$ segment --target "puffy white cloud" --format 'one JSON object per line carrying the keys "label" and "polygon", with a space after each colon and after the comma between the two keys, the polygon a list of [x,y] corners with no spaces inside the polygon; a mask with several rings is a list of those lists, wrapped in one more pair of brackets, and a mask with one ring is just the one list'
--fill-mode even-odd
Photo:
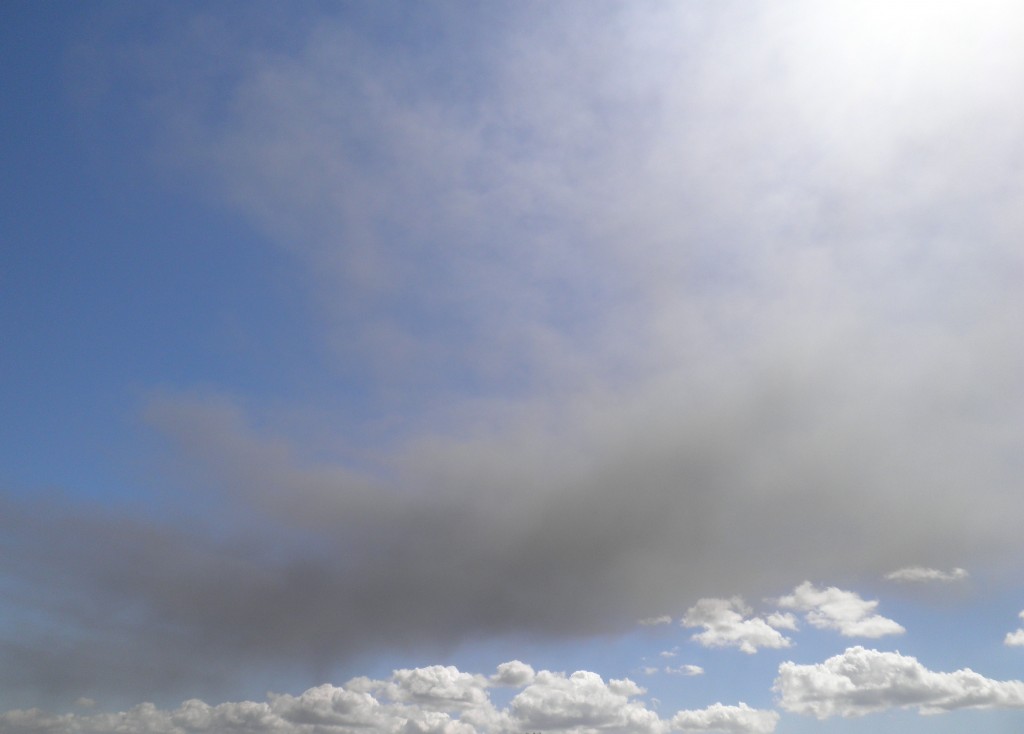
{"label": "puffy white cloud", "polygon": [[895,652],[882,652],[857,646],[820,664],[804,665],[788,662],[781,664],[773,689],[779,696],[780,705],[788,711],[824,719],[834,716],[854,717],[893,708],[917,708],[921,714],[932,714],[964,708],[1024,708],[1024,681],[998,681],[989,679],[967,668],[950,673],[929,671],[914,658]]}
{"label": "puffy white cloud", "polygon": [[632,701],[631,697],[641,694],[644,690],[628,679],[605,682],[594,672],[578,671],[569,676],[542,670],[532,683],[512,700],[509,708],[513,719],[522,730],[547,730],[552,729],[588,732],[603,730],[655,733],[663,731],[664,724],[655,712],[648,710],[642,702]]}
{"label": "puffy white cloud", "polygon": [[533,668],[529,665],[518,660],[508,661],[497,666],[497,672],[490,678],[492,685],[515,687],[519,687],[529,684],[534,678],[536,674]]}
{"label": "puffy white cloud", "polygon": [[795,631],[798,629],[796,617],[790,613],[775,612],[765,616],[765,621],[771,626],[777,629],[785,629]]}
{"label": "puffy white cloud", "polygon": [[[1007,633],[1004,639],[1004,644],[1008,646],[1024,646],[1024,628],[1018,628],[1016,631]],[[1024,610],[1019,615],[1022,620],[1024,620]]]}
{"label": "puffy white cloud", "polygon": [[741,702],[738,706],[729,706],[717,703],[705,709],[680,711],[671,720],[672,729],[685,732],[724,732],[728,734],[769,734],[774,731],[780,715],[775,711],[754,709]]}
{"label": "puffy white cloud", "polygon": [[815,627],[823,629],[834,629],[844,636],[856,636],[872,638],[902,633],[906,630],[895,621],[873,613],[879,602],[862,599],[858,594],[833,587],[819,589],[809,582],[805,582],[794,589],[793,593],[778,600],[780,606],[804,612],[806,620]]}
{"label": "puffy white cloud", "polygon": [[952,582],[966,579],[969,575],[965,569],[957,567],[947,571],[919,566],[911,566],[896,570],[885,575],[886,580],[901,582]]}
{"label": "puffy white cloud", "polygon": [[272,696],[272,705],[275,712],[284,720],[296,724],[308,724],[334,726],[363,727],[378,724],[382,713],[380,704],[373,696],[366,692],[361,692],[325,684],[307,690],[298,696],[284,695]]}
{"label": "puffy white cloud", "polygon": [[693,635],[692,639],[706,647],[737,647],[745,653],[752,654],[759,648],[782,648],[790,646],[791,641],[783,635],[766,620],[758,617],[749,617],[752,611],[739,596],[731,599],[703,598],[689,609],[682,620],[682,624],[689,627],[704,626],[704,631]]}
{"label": "puffy white cloud", "polygon": [[428,709],[442,711],[474,707],[486,704],[489,700],[485,690],[489,682],[482,676],[462,672],[453,666],[429,666],[421,668],[396,670],[393,674],[387,689],[387,696],[394,701],[414,703]]}
{"label": "puffy white cloud", "polygon": [[1004,639],[1004,644],[1008,646],[1024,646],[1024,629],[1018,628],[1015,632],[1007,633]]}

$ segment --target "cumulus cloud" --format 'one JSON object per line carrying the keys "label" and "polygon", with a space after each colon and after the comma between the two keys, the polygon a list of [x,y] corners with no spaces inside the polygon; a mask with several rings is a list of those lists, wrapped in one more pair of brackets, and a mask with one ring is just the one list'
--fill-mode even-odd
{"label": "cumulus cloud", "polygon": [[522,730],[565,730],[582,733],[603,730],[636,732],[640,734],[654,734],[663,730],[663,723],[655,712],[650,710],[641,702],[631,699],[645,691],[629,679],[604,681],[596,673],[581,671],[568,675],[541,670],[532,683],[510,701],[509,711],[512,718]]}
{"label": "cumulus cloud", "polygon": [[886,574],[885,579],[890,581],[915,583],[922,582],[941,582],[945,583],[967,579],[969,575],[965,569],[957,567],[947,571],[920,566],[912,566],[899,569]]}
{"label": "cumulus cloud", "polygon": [[882,652],[857,646],[820,664],[804,665],[788,662],[781,664],[773,689],[779,696],[779,703],[786,711],[816,716],[819,720],[835,716],[854,717],[895,708],[917,708],[921,714],[934,714],[965,708],[1024,708],[1024,681],[993,681],[967,668],[950,673],[930,671],[915,658],[894,652]]}
{"label": "cumulus cloud", "polygon": [[750,616],[753,610],[747,606],[739,596],[728,599],[710,598],[700,600],[686,612],[682,620],[683,625],[689,627],[703,626],[705,631],[693,634],[692,639],[706,647],[737,647],[745,653],[752,654],[759,648],[782,648],[790,646],[791,641],[772,626],[765,619]]}
{"label": "cumulus cloud", "polygon": [[[0,714],[0,730],[7,734],[42,732],[49,734],[106,734],[112,731],[129,731],[135,734],[196,734],[209,731],[244,734],[309,734],[328,731],[373,731],[382,734],[516,734],[533,730],[557,730],[588,734],[613,731],[623,734],[664,734],[670,726],[688,731],[760,732],[765,713],[746,708],[716,705],[703,712],[682,712],[667,722],[635,698],[645,691],[629,679],[605,681],[595,673],[578,671],[570,675],[543,670],[538,673],[519,660],[499,665],[497,675],[490,680],[445,666],[398,670],[385,680],[354,678],[343,686],[319,685],[298,695],[271,694],[265,702],[244,701],[210,705],[194,698],[173,709],[162,709],[147,703],[116,713],[52,715],[38,709],[15,710]],[[492,684],[522,688],[505,709],[496,710],[485,690]],[[700,720],[705,728],[695,728]]]}
{"label": "cumulus cloud", "polygon": [[794,589],[793,593],[780,598],[777,603],[782,607],[804,612],[806,620],[812,625],[821,629],[834,629],[844,636],[853,636],[873,638],[903,633],[905,629],[894,621],[874,613],[879,601],[863,600],[857,593],[830,587],[820,589],[806,581]]}
{"label": "cumulus cloud", "polygon": [[[1015,631],[1007,633],[1004,639],[1004,644],[1007,646],[1024,646],[1024,628],[1019,628]],[[1024,620],[1024,611],[1022,611],[1019,616]]]}
{"label": "cumulus cloud", "polygon": [[533,681],[536,674],[534,670],[530,665],[517,660],[513,660],[499,665],[495,674],[491,676],[490,680],[493,685],[512,687],[520,687],[528,684]]}
{"label": "cumulus cloud", "polygon": [[[453,666],[431,666],[423,668],[396,670],[387,684],[385,693],[391,700],[416,704],[418,707],[433,710],[445,710],[469,708],[485,704],[488,699],[486,689],[490,682],[482,676],[461,672]],[[518,666],[514,663],[505,663],[503,668],[499,668],[498,675],[505,673],[523,679],[528,679],[528,666]]]}
{"label": "cumulus cloud", "polygon": [[775,711],[754,709],[741,702],[736,706],[729,706],[718,703],[701,710],[688,710],[678,712],[671,720],[672,730],[686,732],[723,732],[727,734],[771,734],[775,729],[780,715]]}

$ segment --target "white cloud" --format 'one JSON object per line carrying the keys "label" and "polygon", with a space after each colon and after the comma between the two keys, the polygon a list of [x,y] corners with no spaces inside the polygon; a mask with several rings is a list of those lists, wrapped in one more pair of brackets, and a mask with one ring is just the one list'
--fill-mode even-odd
{"label": "white cloud", "polygon": [[678,647],[675,647],[670,650],[666,650],[659,653],[660,656],[666,658],[675,658],[678,654]]}
{"label": "white cloud", "polygon": [[916,583],[921,582],[942,582],[947,583],[966,579],[969,575],[965,569],[957,567],[947,571],[919,566],[909,566],[886,574],[884,578],[891,581]]}
{"label": "white cloud", "polygon": [[512,700],[509,707],[512,718],[523,731],[553,729],[586,732],[609,730],[652,733],[662,731],[664,727],[656,713],[647,709],[642,702],[630,700],[634,696],[641,694],[644,690],[628,679],[605,682],[594,672],[578,671],[569,676],[542,670],[532,683]]}
{"label": "white cloud", "polygon": [[[340,686],[326,684],[310,688],[299,695],[270,694],[265,702],[243,701],[211,705],[195,698],[167,711],[147,702],[118,713],[50,714],[38,709],[15,710],[0,714],[0,733],[36,732],[50,734],[108,734],[114,730],[138,734],[308,734],[321,731],[371,731],[380,734],[512,734],[540,730],[556,730],[586,734],[609,732],[621,734],[665,734],[671,726],[691,732],[700,720],[707,731],[748,732],[757,733],[771,730],[757,727],[765,714],[745,707],[727,707],[717,704],[702,712],[682,711],[674,720],[664,720],[637,698],[646,690],[629,679],[603,680],[596,672],[578,671],[570,675],[545,670],[535,673],[532,667],[517,660],[499,665],[497,674],[489,679],[443,666],[396,670],[386,681],[357,677]],[[523,687],[504,710],[496,710],[486,691],[493,685]]]}
{"label": "white cloud", "polygon": [[675,667],[669,666],[665,668],[665,672],[671,674],[676,674],[688,676],[698,676],[704,674],[704,669],[700,666],[692,664],[686,664]]}
{"label": "white cloud", "polygon": [[672,620],[672,617],[668,615],[661,615],[663,616],[651,617],[638,620],[638,623],[643,626],[658,626],[671,624]]}
{"label": "white cloud", "polygon": [[680,711],[671,720],[672,729],[685,732],[724,732],[728,734],[769,734],[774,731],[780,715],[776,711],[754,709],[741,702],[738,706],[728,706],[717,703],[705,709]]}
{"label": "white cloud", "polygon": [[518,660],[508,661],[497,666],[497,673],[490,678],[493,685],[516,687],[520,687],[528,684],[533,681],[536,674],[533,668],[529,665]]}
{"label": "white cloud", "polygon": [[833,587],[818,589],[808,581],[795,588],[793,593],[778,600],[779,606],[805,612],[805,619],[815,627],[822,629],[834,629],[844,636],[856,636],[872,638],[902,633],[906,630],[895,621],[873,613],[879,602],[864,600],[854,592],[846,591]]}
{"label": "white cloud", "polygon": [[1024,681],[993,681],[967,668],[949,673],[929,671],[913,657],[894,652],[882,652],[857,646],[820,664],[804,665],[788,662],[781,664],[773,689],[779,696],[780,706],[788,711],[824,719],[834,716],[853,717],[894,708],[916,708],[925,715],[965,708],[1024,708]]}
{"label": "white cloud", "polygon": [[[1008,646],[1024,646],[1024,628],[1018,628],[1016,631],[1007,633],[1004,639],[1004,644]],[[1024,610],[1019,615],[1022,620],[1024,620]]]}
{"label": "white cloud", "polygon": [[704,626],[704,631],[693,635],[691,639],[706,647],[737,647],[745,653],[752,654],[759,648],[782,648],[790,646],[792,642],[762,618],[748,616],[753,611],[746,606],[740,596],[730,599],[701,599],[683,616],[682,623],[686,627]]}
{"label": "white cloud", "polygon": [[[271,706],[275,714],[285,721],[300,725],[306,724],[330,726],[363,727],[378,725],[384,713],[378,700],[368,693],[350,690],[328,684],[324,684],[307,690],[298,696],[280,695],[271,697]],[[199,702],[194,702],[199,710],[206,705]]]}
{"label": "white cloud", "polygon": [[[387,686],[387,696],[394,701],[414,703],[423,708],[442,711],[454,709],[462,709],[485,705],[488,700],[485,689],[489,683],[484,677],[461,672],[453,666],[430,666],[422,668],[397,670],[393,673],[391,681]],[[520,675],[526,672],[519,668]]]}
{"label": "white cloud", "polygon": [[771,626],[777,629],[785,629],[794,631],[798,630],[798,624],[795,616],[790,613],[775,612],[765,616],[765,621]]}

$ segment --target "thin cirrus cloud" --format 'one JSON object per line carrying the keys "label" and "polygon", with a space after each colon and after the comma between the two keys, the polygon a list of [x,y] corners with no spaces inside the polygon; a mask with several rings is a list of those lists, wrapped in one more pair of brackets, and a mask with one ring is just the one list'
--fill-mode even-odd
{"label": "thin cirrus cloud", "polygon": [[699,676],[704,675],[705,672],[703,667],[693,664],[685,664],[675,667],[669,666],[664,669],[664,673],[687,676]]}
{"label": "thin cirrus cloud", "polygon": [[672,617],[668,615],[660,615],[662,616],[648,617],[637,621],[642,626],[660,626],[672,624]]}
{"label": "thin cirrus cloud", "polygon": [[909,566],[887,573],[884,578],[891,581],[909,583],[916,583],[939,582],[946,583],[965,580],[969,577],[969,573],[963,568],[955,567],[948,571],[920,566]]}
{"label": "thin cirrus cloud", "polygon": [[834,716],[857,717],[896,708],[915,708],[922,714],[934,714],[968,708],[1024,708],[1024,682],[1018,680],[1000,681],[989,679],[967,668],[950,673],[930,671],[915,658],[895,652],[882,652],[856,646],[819,664],[805,665],[788,662],[781,664],[774,688],[779,697],[779,705],[786,711],[826,719]]}

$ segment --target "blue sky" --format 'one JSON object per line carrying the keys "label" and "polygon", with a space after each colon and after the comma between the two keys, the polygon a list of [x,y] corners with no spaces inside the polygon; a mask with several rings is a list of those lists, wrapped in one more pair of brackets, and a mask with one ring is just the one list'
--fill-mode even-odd
{"label": "blue sky", "polygon": [[3,265],[0,269],[0,733],[28,732],[373,731],[447,734],[740,732],[1018,731],[1024,718],[1021,449],[1024,384],[1022,217],[1024,14],[1010,2],[784,2],[770,3],[173,3],[6,3],[0,28]]}

